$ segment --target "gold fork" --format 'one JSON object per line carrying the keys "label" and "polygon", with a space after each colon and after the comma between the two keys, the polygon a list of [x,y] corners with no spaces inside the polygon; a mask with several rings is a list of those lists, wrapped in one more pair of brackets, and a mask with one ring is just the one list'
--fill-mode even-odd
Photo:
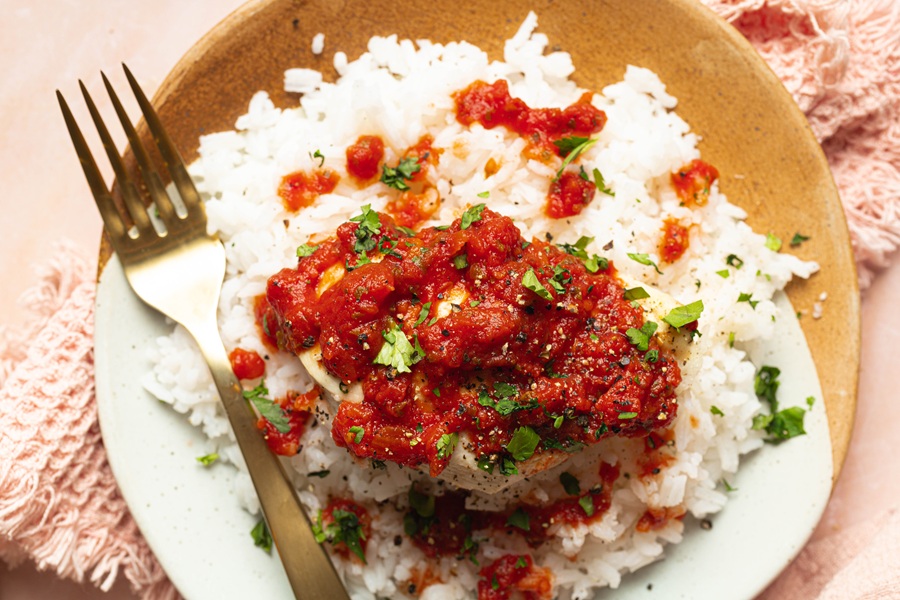
{"label": "gold fork", "polygon": [[[127,78],[184,207],[178,210],[167,192],[144,147],[106,76],[103,80],[136,158],[143,183],[156,208],[153,218],[142,200],[138,187],[129,176],[97,109],[83,83],[78,82],[114,171],[128,216],[120,214],[72,114],[61,93],[57,89],[57,96],[71,137],[111,242],[133,292],[147,304],[184,326],[194,337],[210,369],[260,501],[261,508],[296,598],[349,598],[323,547],[316,542],[310,523],[278,459],[268,448],[256,425],[256,415],[243,396],[241,387],[232,370],[217,328],[216,312],[225,270],[225,253],[221,242],[207,233],[204,206],[180,155],[162,126],[156,113],[127,67],[123,65]],[[159,234],[153,220],[163,223],[165,231]],[[125,220],[129,218],[134,226],[129,228]]]}

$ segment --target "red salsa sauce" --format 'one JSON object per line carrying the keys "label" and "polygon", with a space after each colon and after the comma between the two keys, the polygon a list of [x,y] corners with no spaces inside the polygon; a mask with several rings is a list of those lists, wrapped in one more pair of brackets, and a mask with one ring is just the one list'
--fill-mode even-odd
{"label": "red salsa sauce", "polygon": [[408,189],[402,191],[387,202],[385,209],[399,226],[409,228],[416,228],[429,218],[437,209],[439,205],[439,194],[432,184],[428,180],[427,176],[429,169],[434,168],[438,165],[442,149],[432,147],[433,137],[425,134],[417,143],[406,150],[400,160],[414,159],[419,169],[413,173],[411,179],[403,180]]}
{"label": "red salsa sauce", "polygon": [[361,182],[366,182],[378,175],[380,165],[384,157],[384,141],[378,136],[365,135],[359,137],[356,142],[347,148],[345,152],[347,164],[347,170],[350,175]]}
{"label": "red salsa sauce", "polygon": [[711,186],[719,176],[718,170],[711,165],[699,159],[695,159],[671,175],[671,181],[680,200],[688,207],[703,206],[708,202]]}
{"label": "red salsa sauce", "polygon": [[293,456],[299,452],[301,444],[301,438],[309,422],[315,403],[320,396],[320,391],[317,387],[303,394],[290,392],[282,399],[275,401],[282,409],[288,420],[288,430],[283,432],[278,429],[270,420],[260,416],[257,422],[257,428],[263,432],[263,436],[272,453],[283,456]]}
{"label": "red salsa sauce", "polygon": [[595,183],[584,178],[578,172],[566,171],[555,181],[551,183],[546,210],[546,214],[552,218],[564,218],[578,215],[593,199],[596,193],[596,187]]}
{"label": "red salsa sauce", "polygon": [[690,243],[689,232],[688,228],[682,225],[675,219],[669,218],[664,220],[659,250],[660,256],[663,262],[668,263],[673,263],[679,259],[689,247]]}
{"label": "red salsa sauce", "polygon": [[[526,242],[512,221],[479,205],[446,227],[425,229],[411,236],[396,227],[391,217],[368,210],[338,228],[335,236],[320,243],[316,251],[268,279],[267,296],[272,318],[266,320],[282,348],[298,354],[319,345],[324,368],[346,385],[361,383],[364,397],[360,403],[341,402],[331,429],[335,442],[360,458],[388,460],[412,467],[428,465],[434,477],[445,468],[460,433],[468,434],[469,447],[487,468],[501,464],[501,473],[512,474],[516,460],[526,460],[531,453],[572,451],[611,435],[642,436],[670,425],[677,409],[675,390],[682,378],[674,356],[651,337],[648,353],[631,344],[625,332],[644,325],[643,311],[626,300],[613,263],[592,274],[583,261],[540,239]],[[319,296],[317,289],[326,270],[352,268]],[[513,437],[527,438],[531,452],[514,452],[508,448]]]}
{"label": "red salsa sauce", "polygon": [[236,377],[241,380],[254,379],[264,376],[265,371],[265,362],[258,352],[245,350],[241,348],[235,348],[229,355],[229,360]]}
{"label": "red salsa sauce", "polygon": [[368,540],[371,538],[371,517],[366,508],[349,499],[337,497],[332,497],[321,513],[316,526],[322,533],[323,541],[327,540],[332,544],[336,553],[348,559],[351,553],[364,562]]}
{"label": "red salsa sauce", "polygon": [[335,188],[340,178],[337,173],[329,169],[321,169],[310,172],[298,171],[283,177],[277,191],[285,207],[292,212],[296,212],[303,208],[310,206],[320,195],[332,192]]}
{"label": "red salsa sauce", "polygon": [[535,565],[531,557],[527,555],[517,555],[509,554],[501,557],[481,569],[479,573],[480,577],[478,584],[478,600],[508,600],[514,597],[521,597],[527,600],[550,600],[552,593],[553,575],[550,570]]}
{"label": "red salsa sauce", "polygon": [[454,94],[458,122],[467,126],[478,123],[488,130],[501,125],[525,138],[541,153],[534,158],[543,158],[546,162],[551,157],[560,153],[553,142],[568,136],[588,137],[602,130],[607,120],[605,113],[591,104],[593,92],[587,92],[575,103],[565,108],[531,108],[523,100],[510,96],[507,81],[500,79],[491,84],[478,80]]}
{"label": "red salsa sauce", "polygon": [[474,533],[488,530],[503,531],[511,535],[521,535],[531,548],[540,547],[555,531],[555,524],[575,525],[592,522],[601,518],[610,507],[612,487],[619,475],[618,467],[602,462],[599,468],[599,481],[596,485],[542,506],[525,504],[500,512],[469,509],[465,508],[466,494],[447,490],[441,497],[429,498],[411,489],[410,496],[411,509],[404,518],[404,527],[414,544],[429,557],[455,556],[459,558],[474,557],[479,548],[473,539],[485,537]]}

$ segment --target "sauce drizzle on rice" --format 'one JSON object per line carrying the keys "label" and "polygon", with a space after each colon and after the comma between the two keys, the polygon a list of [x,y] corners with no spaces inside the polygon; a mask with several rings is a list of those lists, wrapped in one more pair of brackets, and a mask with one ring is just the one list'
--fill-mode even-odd
{"label": "sauce drizzle on rice", "polygon": [[[319,346],[323,366],[346,386],[361,383],[364,396],[362,402],[341,402],[331,427],[333,440],[360,458],[387,460],[411,467],[427,464],[433,477],[443,472],[463,431],[484,471],[498,468],[504,476],[518,472],[514,464],[542,452],[572,452],[612,435],[641,436],[666,427],[675,418],[680,370],[670,351],[651,335],[644,345],[635,345],[627,333],[645,326],[643,310],[624,298],[624,287],[611,262],[591,273],[583,261],[540,239],[527,243],[511,220],[479,205],[445,228],[427,228],[412,236],[397,228],[390,217],[369,211],[338,228],[335,236],[320,243],[317,250],[269,279],[267,295],[280,347],[299,354]],[[332,286],[323,284],[336,270],[343,274]]]}

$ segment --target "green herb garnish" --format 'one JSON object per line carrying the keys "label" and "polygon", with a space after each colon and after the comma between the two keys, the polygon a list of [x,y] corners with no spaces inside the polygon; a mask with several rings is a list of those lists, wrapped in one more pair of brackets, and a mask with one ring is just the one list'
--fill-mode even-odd
{"label": "green herb garnish", "polygon": [[367,204],[361,207],[361,214],[350,218],[351,222],[360,223],[355,233],[357,239],[354,245],[354,251],[358,254],[367,252],[375,248],[376,244],[374,237],[381,232],[381,226],[379,214],[371,209],[371,205]]}
{"label": "green herb garnish", "polygon": [[539,435],[529,426],[523,426],[516,429],[512,437],[509,442],[505,447],[514,460],[520,462],[529,459],[534,453],[540,441]]}
{"label": "green herb garnish", "polygon": [[372,363],[392,367],[399,373],[406,373],[411,372],[410,367],[424,358],[424,352],[419,344],[417,336],[414,338],[415,346],[411,343],[400,327],[395,325],[393,330],[381,332],[385,342]]}
{"label": "green herb garnish", "polygon": [[599,169],[595,168],[593,170],[593,177],[595,185],[598,191],[614,198],[615,194],[611,189],[607,187],[603,177]]}
{"label": "green herb garnish", "polygon": [[260,519],[252,529],[250,533],[255,546],[262,549],[267,553],[271,553],[273,542],[270,532],[264,520]]}
{"label": "green herb garnish", "polygon": [[483,202],[467,209],[462,215],[461,219],[460,230],[467,230],[471,225],[473,223],[482,219],[481,215],[486,206]]}
{"label": "green herb garnish", "polygon": [[333,544],[343,543],[366,564],[365,554],[360,543],[366,539],[365,533],[357,515],[352,512],[340,509],[333,509],[332,514],[333,521],[323,528],[322,519],[322,512],[320,511],[316,522],[312,527],[316,541],[320,544],[327,541]]}
{"label": "green herb garnish", "polygon": [[516,527],[525,531],[530,531],[530,515],[520,507],[510,514],[506,521],[506,525]]}
{"label": "green herb garnish", "polygon": [[625,332],[629,340],[639,351],[644,352],[648,351],[650,339],[656,331],[659,325],[652,321],[648,321],[644,323],[640,329],[630,328]]}
{"label": "green herb garnish", "polygon": [[580,498],[578,502],[580,506],[588,517],[593,516],[595,509],[592,496],[589,494]]}
{"label": "green herb garnish", "polygon": [[777,252],[781,249],[782,245],[782,240],[773,234],[771,233],[766,233],[765,247],[775,252]]}
{"label": "green herb garnish", "polygon": [[427,318],[432,304],[431,301],[423,304],[420,310],[418,317],[413,326],[415,328],[422,324]]}
{"label": "green herb garnish", "polygon": [[677,329],[698,320],[704,308],[702,300],[698,300],[689,304],[673,308],[662,320]]}
{"label": "green herb garnish", "polygon": [[386,163],[382,167],[382,173],[380,181],[386,185],[401,191],[407,191],[409,187],[406,182],[412,179],[415,173],[422,170],[417,158],[408,157],[401,160],[396,168],[389,167]]}
{"label": "green herb garnish", "polygon": [[296,250],[296,254],[297,258],[309,256],[315,252],[319,247],[319,245],[312,246],[308,244],[303,244],[298,246]]}
{"label": "green herb garnish", "polygon": [[219,454],[214,452],[213,453],[207,454],[203,456],[197,457],[196,460],[204,466],[208,467],[214,463],[219,459]]}
{"label": "green herb garnish", "polygon": [[553,181],[558,181],[567,166],[576,158],[597,143],[598,139],[592,139],[574,136],[559,139],[553,142],[560,152],[564,159]]}
{"label": "green herb garnish", "polygon": [[249,401],[256,409],[263,418],[275,427],[278,432],[287,434],[290,430],[290,424],[289,419],[281,406],[272,400],[266,397],[269,393],[262,379],[259,384],[251,390],[244,390],[242,393],[245,399]]}
{"label": "green herb garnish", "polygon": [[551,292],[549,291],[543,286],[532,268],[529,268],[522,277],[522,283],[526,289],[532,291],[542,298],[550,301],[552,298]]}
{"label": "green herb garnish", "polygon": [[810,240],[810,237],[801,234],[798,232],[795,233],[790,242],[790,247],[796,247],[800,245],[804,242]]}
{"label": "green herb garnish", "polygon": [[564,472],[560,474],[559,479],[566,493],[572,496],[578,495],[581,493],[580,486],[578,479],[569,472]]}
{"label": "green herb garnish", "polygon": [[437,459],[443,459],[448,458],[453,452],[458,441],[458,433],[452,433],[450,434],[443,434],[439,439],[436,445],[437,449]]}
{"label": "green herb garnish", "polygon": [[627,289],[624,292],[624,299],[632,301],[649,298],[650,294],[642,287],[637,287],[633,288]]}
{"label": "green herb garnish", "polygon": [[640,264],[648,266],[652,266],[658,274],[663,274],[655,262],[646,254],[640,253],[628,253],[627,256],[631,259]]}
{"label": "green herb garnish", "polygon": [[365,433],[365,429],[360,426],[353,426],[349,428],[349,432],[354,435],[354,443],[359,444],[363,440]]}

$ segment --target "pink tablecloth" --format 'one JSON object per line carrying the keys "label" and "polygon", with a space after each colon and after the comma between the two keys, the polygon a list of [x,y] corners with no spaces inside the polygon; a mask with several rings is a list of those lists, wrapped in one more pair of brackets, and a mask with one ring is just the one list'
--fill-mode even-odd
{"label": "pink tablecloth", "polygon": [[[91,381],[91,259],[80,262],[77,256],[92,257],[100,227],[52,100],[53,86],[74,95],[74,81],[80,76],[96,91],[98,68],[112,70],[121,59],[149,78],[141,83],[151,91],[188,46],[239,2],[215,0],[185,4],[169,1],[131,5],[126,15],[114,0],[71,6],[39,7],[23,0],[8,7],[0,30],[4,75],[0,88],[5,141],[0,167],[5,185],[2,275],[5,282],[1,307],[9,325],[0,342],[0,556],[11,564],[34,562],[48,574],[0,570],[0,598],[95,597],[89,589],[64,588],[53,574],[107,588],[124,578],[141,597],[164,597],[174,593],[132,522],[110,475],[98,437]],[[900,378],[889,361],[900,325],[891,300],[900,289],[900,267],[877,276],[900,241],[900,10],[896,2],[815,0],[704,1],[745,33],[781,77],[808,116],[827,153],[846,208],[864,286],[873,285],[864,303],[864,345],[859,417],[846,468],[822,523],[804,552],[764,596],[768,598],[900,598],[900,478],[889,457],[890,426],[900,415],[886,390],[897,390]],[[13,297],[38,278],[29,265],[37,261],[52,264],[28,301],[41,310],[26,326],[24,312],[13,307]],[[50,425],[21,415],[52,415]],[[62,247],[51,243],[62,235],[76,240]],[[120,585],[115,592],[124,598],[132,595]]]}

